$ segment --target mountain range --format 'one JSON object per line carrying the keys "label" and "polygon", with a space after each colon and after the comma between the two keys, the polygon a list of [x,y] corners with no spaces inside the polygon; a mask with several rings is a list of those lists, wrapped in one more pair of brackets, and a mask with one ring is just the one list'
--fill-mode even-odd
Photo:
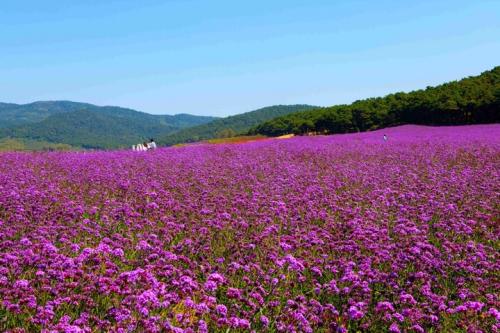
{"label": "mountain range", "polygon": [[111,106],[98,106],[90,104],[67,101],[43,101],[21,105],[9,103],[0,103],[0,138],[6,138],[68,144],[75,147],[106,149],[123,147],[140,142],[149,138],[171,133],[187,127],[199,125],[217,119],[216,117],[198,116],[186,114],[168,115],[154,115],[126,108]]}
{"label": "mountain range", "polygon": [[167,146],[216,138],[225,138],[244,134],[271,136],[287,134],[325,134],[367,131],[385,127],[406,124],[441,125],[453,125],[500,122],[500,66],[476,75],[436,86],[409,92],[400,92],[381,97],[359,100],[347,105],[337,105],[329,107],[320,107],[309,105],[277,105],[223,118],[184,114],[170,115],[154,115],[116,106],[103,106],[67,101],[45,101],[26,104],[0,103],[0,149],[60,149],[113,149],[126,147],[153,137],[161,145]]}
{"label": "mountain range", "polygon": [[0,145],[17,147],[21,146],[32,147],[47,147],[52,148],[56,144],[65,144],[57,147],[69,147],[91,149],[113,149],[126,147],[155,137],[160,145],[172,145],[178,143],[191,142],[219,137],[232,136],[247,132],[250,128],[268,120],[291,113],[311,109],[316,107],[307,105],[280,105],[267,107],[237,115],[222,118],[184,114],[170,115],[154,115],[126,108],[111,106],[97,106],[92,104],[67,101],[41,101],[27,104],[0,103]]}

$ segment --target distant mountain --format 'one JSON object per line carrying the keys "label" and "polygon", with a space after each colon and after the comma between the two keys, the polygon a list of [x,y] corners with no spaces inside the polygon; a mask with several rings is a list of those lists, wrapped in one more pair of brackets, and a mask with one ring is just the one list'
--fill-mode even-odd
{"label": "distant mountain", "polygon": [[220,137],[227,137],[244,133],[253,127],[261,123],[274,118],[293,113],[317,108],[316,106],[306,105],[275,105],[244,113],[214,120],[204,124],[184,129],[168,135],[159,138],[159,144],[168,146],[180,143],[194,142],[204,140]]}
{"label": "distant mountain", "polygon": [[260,134],[270,136],[277,136],[290,133],[303,134],[312,132],[325,134],[364,131],[405,124],[440,125],[455,125],[485,123],[500,123],[500,65],[489,71],[485,71],[481,75],[468,77],[458,81],[453,81],[437,86],[405,93],[401,92],[388,95],[384,97],[372,98],[356,101],[349,105],[340,105],[294,113],[266,121],[251,129],[249,134]]}
{"label": "distant mountain", "polygon": [[0,103],[0,138],[12,138],[62,143],[85,148],[117,148],[131,145],[151,137],[163,136],[187,127],[203,124],[218,118],[184,114],[172,115],[154,115],[125,108],[109,106],[96,106],[91,104],[66,101],[49,101],[47,102],[37,102],[23,105],[4,103]]}
{"label": "distant mountain", "polygon": [[64,113],[84,109],[99,108],[96,106],[91,104],[65,101],[40,101],[27,104],[0,103],[0,128],[10,127],[15,126],[39,122],[56,113]]}

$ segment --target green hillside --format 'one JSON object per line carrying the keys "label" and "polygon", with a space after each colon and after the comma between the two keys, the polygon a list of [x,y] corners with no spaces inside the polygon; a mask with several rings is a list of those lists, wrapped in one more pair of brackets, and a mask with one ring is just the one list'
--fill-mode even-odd
{"label": "green hillside", "polygon": [[199,125],[218,118],[213,117],[195,116],[186,114],[170,115],[153,115],[125,108],[108,106],[101,107],[90,104],[62,101],[39,102],[23,105],[0,103],[0,138],[8,138],[68,144],[73,146],[87,148],[117,148],[131,145],[151,137],[156,137],[168,134],[187,127]]}
{"label": "green hillside", "polygon": [[0,141],[0,151],[38,151],[61,150],[73,150],[76,148],[66,144],[52,143],[44,141],[40,141],[20,139],[2,138]]}
{"label": "green hillside", "polygon": [[185,129],[179,131],[159,138],[159,144],[168,146],[180,143],[193,142],[220,137],[228,137],[243,133],[247,131],[254,126],[270,119],[281,116],[293,113],[317,108],[316,106],[306,105],[276,105],[228,117],[217,119],[205,124]]}
{"label": "green hillside", "polygon": [[0,128],[10,127],[39,122],[54,114],[70,112],[83,109],[95,109],[100,107],[91,104],[65,101],[40,101],[27,104],[0,103]]}
{"label": "green hillside", "polygon": [[258,125],[250,130],[249,134],[259,134],[271,136],[277,136],[290,133],[301,134],[310,132],[323,133],[341,133],[363,131],[403,124],[452,125],[500,122],[500,66],[479,75],[408,93],[403,92],[392,94],[379,98],[373,98],[357,101],[349,105],[340,105],[295,113],[270,120]]}

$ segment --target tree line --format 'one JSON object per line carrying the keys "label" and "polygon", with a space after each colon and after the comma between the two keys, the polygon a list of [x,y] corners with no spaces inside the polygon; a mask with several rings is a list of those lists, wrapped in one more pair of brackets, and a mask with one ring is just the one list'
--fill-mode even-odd
{"label": "tree line", "polygon": [[183,129],[168,135],[158,138],[158,143],[161,145],[169,146],[181,143],[195,142],[217,138],[227,138],[245,134],[248,130],[257,125],[271,119],[293,113],[317,108],[317,106],[305,105],[276,105],[262,108],[248,112],[214,120],[205,124]]}
{"label": "tree line", "polygon": [[408,93],[401,92],[377,98],[372,98],[356,101],[348,105],[338,105],[299,112],[276,118],[262,123],[251,129],[248,134],[261,134],[269,136],[276,136],[293,133],[299,135],[310,133],[325,134],[344,133],[373,130],[380,128],[405,124],[438,125],[452,125],[490,123],[500,122],[500,65],[479,75]]}

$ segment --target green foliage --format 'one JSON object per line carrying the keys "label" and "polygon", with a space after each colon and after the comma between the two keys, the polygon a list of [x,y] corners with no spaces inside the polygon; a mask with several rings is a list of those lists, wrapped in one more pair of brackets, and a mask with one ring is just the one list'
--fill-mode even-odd
{"label": "green foliage", "polygon": [[0,139],[0,151],[38,151],[61,150],[71,150],[75,148],[71,146],[66,144],[52,143],[44,141],[38,141],[8,138]]}
{"label": "green foliage", "polygon": [[382,98],[373,98],[357,101],[349,105],[340,105],[294,113],[263,122],[250,130],[248,134],[260,134],[270,136],[277,136],[290,133],[301,134],[312,132],[328,134],[333,133],[343,133],[372,130],[389,126],[404,124],[447,125],[453,125],[483,123],[494,123],[500,121],[500,67],[496,67],[492,70],[484,72],[481,75],[447,83],[436,87],[428,87],[424,90],[420,90],[407,93],[399,93],[391,94]]}
{"label": "green foliage", "polygon": [[28,124],[39,122],[56,113],[63,113],[92,108],[99,108],[90,104],[65,101],[40,101],[37,102],[21,105],[10,103],[0,103],[0,128],[4,128]]}
{"label": "green foliage", "polygon": [[211,139],[219,137],[228,137],[244,133],[254,126],[271,119],[293,113],[317,108],[318,107],[307,105],[276,105],[237,115],[215,120],[205,124],[189,128],[184,129],[169,135],[160,138],[158,142],[163,145],[173,145],[181,143],[192,142]]}
{"label": "green foliage", "polygon": [[36,141],[44,141],[54,143],[64,143],[72,146],[86,148],[115,148],[127,146],[143,141],[150,138],[168,134],[190,126],[202,124],[217,119],[213,117],[194,116],[186,114],[170,115],[153,115],[125,108],[105,106],[101,107],[89,104],[61,101],[53,102],[39,102],[23,105],[0,103],[0,138],[8,137]]}
{"label": "green foliage", "polygon": [[236,132],[232,129],[230,128],[226,128],[228,129],[223,129],[219,131],[216,132],[216,138],[230,138],[236,136]]}

